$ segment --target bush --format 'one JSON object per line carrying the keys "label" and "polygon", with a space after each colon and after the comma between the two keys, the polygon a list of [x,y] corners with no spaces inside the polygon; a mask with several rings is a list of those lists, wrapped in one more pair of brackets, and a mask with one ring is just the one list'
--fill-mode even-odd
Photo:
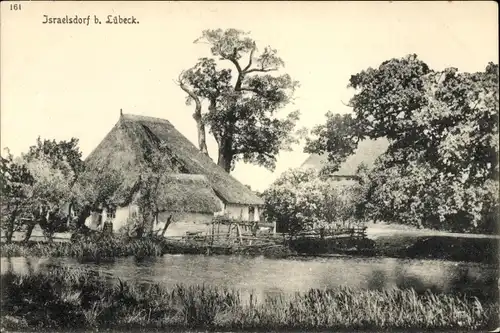
{"label": "bush", "polygon": [[305,170],[295,169],[284,173],[270,188],[263,193],[265,203],[263,215],[269,220],[277,223],[277,231],[293,234],[304,230],[322,228],[335,228],[352,224],[356,219],[356,210],[361,192],[360,185],[356,183],[345,185],[335,179],[321,176],[314,170]]}
{"label": "bush", "polygon": [[388,168],[384,167],[384,157],[380,161],[376,166],[367,176],[367,185],[369,189],[365,198],[366,208],[364,212],[367,219],[375,219],[388,221],[420,227],[458,232],[495,233],[498,219],[498,207],[499,182],[491,179],[481,183],[468,184],[458,177],[442,177],[438,170],[422,163],[404,167],[397,165]]}
{"label": "bush", "polygon": [[320,239],[322,238],[312,238],[301,237],[290,240],[289,245],[292,250],[302,254],[313,255],[340,253],[346,253],[354,250],[359,252],[357,253],[374,254],[375,241],[368,239],[335,238]]}

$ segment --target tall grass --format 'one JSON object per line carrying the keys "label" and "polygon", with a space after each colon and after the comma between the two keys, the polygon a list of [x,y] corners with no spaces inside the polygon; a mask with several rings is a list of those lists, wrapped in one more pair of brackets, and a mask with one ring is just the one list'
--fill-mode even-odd
{"label": "tall grass", "polygon": [[159,256],[163,254],[164,244],[158,240],[143,238],[145,239],[128,240],[121,238],[116,238],[112,237],[108,238],[98,239],[91,237],[87,237],[74,241],[65,243],[61,242],[48,243],[32,242],[26,244],[14,243],[1,245],[1,255],[9,257],[20,256],[51,257],[72,257],[84,260],[96,261],[105,260],[117,257],[121,257],[134,255],[139,257],[154,256]]}
{"label": "tall grass", "polygon": [[1,277],[2,287],[2,326],[7,329],[35,328],[39,329],[96,328],[132,328],[136,327],[166,329],[185,328],[200,328],[216,330],[283,329],[321,329],[325,330],[342,329],[482,329],[493,326],[498,316],[498,305],[493,302],[481,303],[478,299],[431,293],[418,294],[412,290],[393,289],[381,291],[346,289],[313,290],[288,296],[284,295],[269,296],[259,301],[254,294],[245,299],[239,291],[220,287],[179,285],[174,288],[166,289],[157,284],[144,284],[112,280],[98,273],[81,269],[59,268],[49,272],[41,272],[30,275],[6,274]]}
{"label": "tall grass", "polygon": [[273,248],[243,247],[213,247],[203,243],[186,241],[174,241],[165,239],[155,238],[128,239],[121,237],[112,237],[102,238],[86,237],[70,242],[65,242],[43,243],[39,242],[0,244],[1,256],[4,257],[28,256],[39,257],[71,257],[86,261],[100,261],[111,260],[117,257],[135,256],[140,258],[149,257],[160,256],[164,254],[238,254],[261,255],[268,257],[285,257],[293,254],[286,246],[277,246]]}

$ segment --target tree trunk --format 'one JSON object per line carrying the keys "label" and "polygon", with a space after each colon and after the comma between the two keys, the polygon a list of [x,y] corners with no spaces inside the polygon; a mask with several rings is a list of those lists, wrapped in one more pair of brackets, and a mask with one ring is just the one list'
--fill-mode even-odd
{"label": "tree trunk", "polygon": [[90,207],[86,206],[87,207],[84,207],[82,211],[79,215],[77,221],[76,229],[78,229],[82,228],[85,224],[86,219],[91,215],[91,211]]}
{"label": "tree trunk", "polygon": [[224,169],[227,173],[230,173],[231,169],[232,161],[234,156],[232,148],[232,140],[230,139],[224,139],[220,144],[219,148],[218,157],[218,165]]}
{"label": "tree trunk", "polygon": [[206,142],[206,138],[205,125],[202,123],[201,118],[201,114],[200,112],[199,117],[195,117],[196,123],[197,123],[198,141],[199,148],[201,152],[208,156],[208,151]]}
{"label": "tree trunk", "polygon": [[68,230],[70,227],[70,225],[72,221],[72,211],[73,203],[70,203],[68,206],[67,218],[66,227]]}
{"label": "tree trunk", "polygon": [[6,243],[11,243],[14,231],[15,220],[16,220],[18,214],[16,209],[11,214],[11,215],[8,221],[6,236]]}
{"label": "tree trunk", "polygon": [[200,99],[196,94],[192,91],[182,82],[180,82],[181,89],[185,91],[191,98],[195,103],[195,110],[193,114],[193,118],[194,118],[197,124],[198,138],[198,144],[200,151],[208,156],[208,151],[206,143],[206,137],[205,126],[202,121],[202,107]]}
{"label": "tree trunk", "polygon": [[57,226],[56,225],[59,221],[55,220],[58,219],[50,212],[48,212],[46,216],[44,221],[45,223],[45,227],[43,228],[44,234],[44,235],[49,242],[52,243],[53,241],[54,236],[55,232]]}
{"label": "tree trunk", "polygon": [[172,219],[172,215],[170,215],[167,220],[161,234],[161,237],[164,237],[164,235],[167,229],[170,224]]}
{"label": "tree trunk", "polygon": [[34,228],[36,225],[36,221],[32,221],[27,224],[27,229],[25,235],[24,242],[28,242],[31,237],[32,232]]}
{"label": "tree trunk", "polygon": [[91,210],[89,206],[85,206],[79,214],[76,220],[76,224],[74,229],[72,232],[71,238],[72,240],[76,239],[81,235],[88,235],[88,234],[90,230],[85,226],[85,222],[87,218],[91,215]]}
{"label": "tree trunk", "polygon": [[56,224],[57,222],[53,212],[51,209],[43,208],[40,212],[41,214],[37,216],[35,224],[35,226],[38,222],[38,224],[42,230],[44,237],[50,242],[54,241],[53,240],[53,236],[55,232],[56,228]]}

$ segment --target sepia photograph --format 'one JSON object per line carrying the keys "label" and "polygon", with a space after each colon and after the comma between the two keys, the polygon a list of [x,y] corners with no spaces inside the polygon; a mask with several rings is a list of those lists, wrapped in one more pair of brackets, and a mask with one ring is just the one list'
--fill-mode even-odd
{"label": "sepia photograph", "polygon": [[0,332],[500,332],[499,82],[498,2],[490,1],[1,1],[0,14],[0,218]]}

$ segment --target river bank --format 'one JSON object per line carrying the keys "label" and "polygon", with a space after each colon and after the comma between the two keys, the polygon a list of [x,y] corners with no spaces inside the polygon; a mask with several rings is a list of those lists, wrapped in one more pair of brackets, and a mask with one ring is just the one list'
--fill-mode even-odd
{"label": "river bank", "polygon": [[219,331],[284,330],[365,330],[418,328],[427,330],[442,329],[467,329],[476,330],[494,327],[498,318],[498,304],[492,301],[480,300],[476,298],[450,294],[426,292],[418,293],[411,289],[366,290],[349,288],[315,289],[290,295],[268,296],[260,301],[256,295],[245,298],[236,289],[201,285],[166,288],[156,283],[144,284],[134,281],[123,281],[104,276],[98,272],[72,268],[56,268],[49,271],[20,275],[10,272],[2,275],[2,328],[15,330],[80,328],[91,329],[121,328],[164,329],[205,329]]}
{"label": "river bank", "polygon": [[251,246],[241,246],[236,243],[216,244],[197,240],[156,238],[130,239],[117,235],[110,237],[101,237],[97,234],[72,240],[69,233],[57,234],[53,243],[47,242],[40,229],[35,228],[32,241],[25,243],[21,241],[24,237],[23,233],[17,233],[12,244],[0,243],[0,257],[28,256],[37,257],[68,257],[77,258],[83,261],[107,261],[120,257],[135,256],[139,258],[160,256],[166,254],[240,255],[261,256],[269,258],[320,257],[343,255],[366,257],[382,257],[412,259],[434,259],[461,262],[474,262],[498,265],[499,261],[498,255],[500,248],[500,235],[463,234],[427,229],[418,229],[411,226],[379,222],[366,224],[367,237],[354,244],[342,244],[336,239],[298,239],[291,241],[281,235],[273,237],[266,236],[265,242]]}
{"label": "river bank", "polygon": [[368,239],[363,242],[363,246],[351,247],[340,246],[336,240],[313,240],[299,239],[292,241],[285,241],[278,238],[275,244],[248,246],[241,246],[237,244],[227,245],[212,245],[198,241],[163,239],[156,238],[128,239],[117,237],[100,238],[86,237],[70,242],[55,242],[51,243],[39,241],[5,243],[0,243],[0,256],[5,257],[17,257],[21,256],[42,257],[67,257],[78,258],[84,261],[94,261],[111,260],[117,257],[135,256],[139,258],[160,256],[166,254],[193,254],[262,256],[270,258],[287,258],[301,256],[316,256],[345,255],[371,257],[383,257],[417,259],[437,259],[461,262],[474,262],[498,265],[499,239],[482,237],[457,237],[445,235],[419,235],[395,234],[393,235],[381,235],[373,239]]}
{"label": "river bank", "polygon": [[276,258],[285,258],[296,254],[284,245],[266,246],[213,246],[194,241],[182,240],[172,240],[156,238],[129,239],[118,237],[96,238],[92,237],[86,237],[70,242],[39,242],[31,241],[26,243],[18,242],[8,244],[0,243],[0,252],[2,257],[69,257],[91,262],[108,261],[114,258],[133,256],[138,258],[155,257],[167,254],[193,254],[216,255],[255,255]]}

